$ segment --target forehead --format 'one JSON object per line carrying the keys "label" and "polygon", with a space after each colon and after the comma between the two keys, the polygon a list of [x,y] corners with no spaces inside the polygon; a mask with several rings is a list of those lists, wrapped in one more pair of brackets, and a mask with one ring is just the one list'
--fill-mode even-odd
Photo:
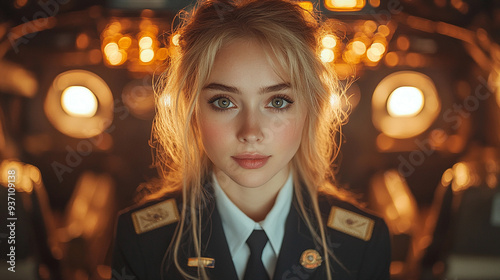
{"label": "forehead", "polygon": [[214,82],[248,85],[252,84],[261,86],[271,83],[275,84],[278,83],[289,82],[289,79],[269,46],[262,44],[258,39],[245,37],[232,40],[224,45],[217,53],[207,83]]}

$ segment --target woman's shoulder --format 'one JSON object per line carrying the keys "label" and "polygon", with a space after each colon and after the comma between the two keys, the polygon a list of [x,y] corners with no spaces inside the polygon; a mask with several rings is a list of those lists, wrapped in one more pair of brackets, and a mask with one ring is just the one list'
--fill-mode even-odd
{"label": "woman's shoulder", "polygon": [[365,208],[359,203],[353,200],[343,199],[327,193],[320,193],[318,198],[319,208],[326,221],[326,225],[331,229],[365,241],[369,241],[373,235],[388,235],[388,230],[385,221],[375,213]]}
{"label": "woman's shoulder", "polygon": [[131,231],[135,231],[136,234],[140,234],[171,224],[176,223],[179,219],[179,212],[181,200],[181,194],[178,192],[174,192],[165,194],[160,197],[152,198],[144,200],[122,210],[118,213],[117,228],[118,230]]}

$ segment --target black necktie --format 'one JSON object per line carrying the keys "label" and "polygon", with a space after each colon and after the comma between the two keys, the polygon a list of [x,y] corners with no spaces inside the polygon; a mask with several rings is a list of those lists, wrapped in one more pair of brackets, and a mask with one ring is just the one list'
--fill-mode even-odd
{"label": "black necktie", "polygon": [[264,230],[254,230],[246,242],[250,249],[250,255],[245,272],[243,280],[268,280],[269,278],[262,261],[262,253],[265,246],[268,240],[268,238]]}

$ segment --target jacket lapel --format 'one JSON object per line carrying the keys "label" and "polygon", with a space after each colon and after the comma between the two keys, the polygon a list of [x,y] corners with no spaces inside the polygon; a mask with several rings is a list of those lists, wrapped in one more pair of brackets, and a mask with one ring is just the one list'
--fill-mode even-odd
{"label": "jacket lapel", "polygon": [[298,213],[295,201],[292,204],[285,226],[285,233],[280,253],[277,262],[275,273],[273,278],[274,280],[289,279],[319,279],[318,276],[322,275],[324,263],[315,269],[307,269],[302,266],[300,260],[304,251],[311,249],[321,252],[315,245],[307,226]]}
{"label": "jacket lapel", "polygon": [[202,231],[202,236],[204,240],[203,244],[207,244],[206,250],[202,255],[215,259],[215,268],[208,268],[207,271],[209,273],[210,279],[221,279],[236,280],[238,279],[236,271],[233,263],[232,258],[223,229],[221,219],[217,209],[214,204],[213,207],[212,214],[210,215],[211,222],[207,223],[207,225]]}

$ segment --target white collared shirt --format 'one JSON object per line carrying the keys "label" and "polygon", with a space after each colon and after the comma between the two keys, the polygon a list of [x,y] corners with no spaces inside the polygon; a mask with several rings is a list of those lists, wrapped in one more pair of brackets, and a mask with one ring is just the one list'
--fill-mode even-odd
{"label": "white collared shirt", "polygon": [[215,175],[213,175],[214,189],[216,200],[216,205],[222,221],[223,228],[238,278],[243,279],[247,262],[250,255],[250,250],[246,242],[254,229],[263,229],[268,237],[269,241],[264,248],[262,255],[262,259],[264,266],[272,280],[284,236],[285,224],[293,198],[293,181],[291,173],[279,192],[274,205],[264,220],[258,223],[254,221],[245,214],[232,202],[219,185]]}

